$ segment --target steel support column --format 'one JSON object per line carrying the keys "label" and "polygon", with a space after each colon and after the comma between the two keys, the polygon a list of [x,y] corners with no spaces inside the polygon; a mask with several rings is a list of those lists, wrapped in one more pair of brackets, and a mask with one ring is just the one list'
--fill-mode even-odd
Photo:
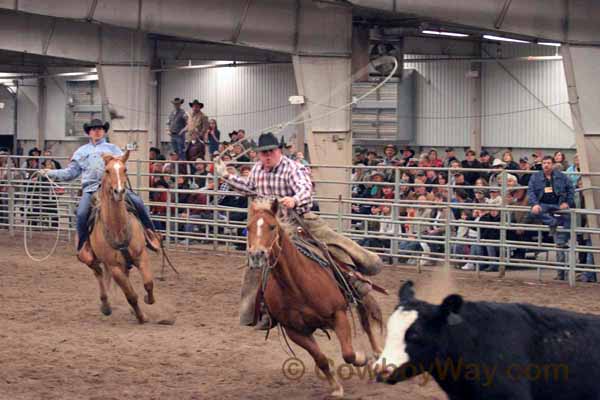
{"label": "steel support column", "polygon": [[[99,65],[97,67],[100,88],[102,96],[104,113],[111,122],[110,141],[122,148],[130,148],[131,152],[128,165],[128,172],[131,176],[148,173],[148,163],[137,163],[136,160],[147,160],[150,138],[150,128],[154,123],[153,113],[150,108],[151,103],[150,99],[151,93],[150,79],[151,75],[149,67],[121,67]],[[143,171],[137,171],[138,164],[142,167]],[[147,199],[147,193],[140,194]]]}
{"label": "steel support column", "polygon": [[[312,164],[351,165],[352,140],[350,126],[350,109],[346,108],[334,113],[330,112],[335,108],[351,102],[351,57],[331,57],[293,56],[293,63],[299,94],[305,96],[306,101],[302,108],[302,119],[307,120],[304,126],[310,157]],[[336,199],[341,194],[344,198],[348,198],[350,192],[348,186],[344,184],[322,183],[316,188],[318,196]],[[344,182],[349,180],[350,172],[343,169],[324,169],[314,168],[313,172],[319,180]],[[326,202],[321,205],[322,212],[337,212],[337,207],[336,203]]]}
{"label": "steel support column", "polygon": [[[600,170],[600,115],[597,111],[597,106],[600,99],[600,82],[597,78],[600,74],[600,47],[574,47],[566,45],[561,48],[568,91],[569,100],[575,133],[576,146],[580,162],[581,173]],[[600,187],[600,177],[584,177],[582,180],[584,192],[585,207],[589,209],[596,209],[596,205],[600,203],[600,194],[594,194],[590,187]],[[588,226],[594,228],[599,226],[598,218],[590,216],[588,220]],[[595,247],[600,247],[600,237],[592,234],[592,242]]]}

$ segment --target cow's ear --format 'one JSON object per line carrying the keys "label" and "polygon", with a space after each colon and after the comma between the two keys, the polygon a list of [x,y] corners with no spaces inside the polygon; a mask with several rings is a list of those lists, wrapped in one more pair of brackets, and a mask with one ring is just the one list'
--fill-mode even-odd
{"label": "cow's ear", "polygon": [[410,279],[403,284],[399,290],[398,295],[400,304],[401,303],[407,303],[413,301],[415,296],[414,288],[414,284]]}
{"label": "cow's ear", "polygon": [[459,314],[461,308],[463,304],[463,300],[461,296],[456,294],[452,294],[445,298],[440,306],[440,310],[443,318],[447,319],[448,325],[456,325],[462,322],[462,319]]}

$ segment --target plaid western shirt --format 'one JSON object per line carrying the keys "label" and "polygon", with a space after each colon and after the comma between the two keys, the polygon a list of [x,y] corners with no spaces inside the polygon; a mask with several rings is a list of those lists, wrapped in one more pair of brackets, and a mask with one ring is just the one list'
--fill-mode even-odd
{"label": "plaid western shirt", "polygon": [[296,203],[295,211],[301,215],[311,210],[312,206],[312,184],[307,171],[305,167],[297,163],[286,156],[282,156],[281,161],[270,171],[266,171],[264,167],[260,161],[255,164],[252,169],[247,179],[239,176],[229,176],[227,181],[230,185],[232,189],[243,192],[256,192],[261,197],[293,197]]}

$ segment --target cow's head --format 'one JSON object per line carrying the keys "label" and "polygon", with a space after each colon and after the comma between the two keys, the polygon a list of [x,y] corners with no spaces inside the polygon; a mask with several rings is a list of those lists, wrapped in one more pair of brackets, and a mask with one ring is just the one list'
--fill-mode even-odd
{"label": "cow's head", "polygon": [[399,303],[395,310],[389,318],[387,325],[387,336],[383,352],[374,367],[377,372],[377,381],[393,384],[425,372],[435,364],[436,358],[445,353],[444,349],[449,345],[449,335],[454,326],[463,323],[460,313],[463,302],[462,297],[456,294],[448,295],[439,306],[415,299],[412,281],[407,281],[399,290]]}

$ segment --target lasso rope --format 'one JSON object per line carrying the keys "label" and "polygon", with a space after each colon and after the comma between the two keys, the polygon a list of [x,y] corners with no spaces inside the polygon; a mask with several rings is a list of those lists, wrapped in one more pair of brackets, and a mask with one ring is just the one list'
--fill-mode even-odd
{"label": "lasso rope", "polygon": [[[284,123],[277,124],[261,130],[257,133],[261,134],[275,129],[275,132],[280,132],[288,126],[294,125],[298,125],[321,119],[341,111],[357,103],[370,95],[379,89],[389,81],[395,74],[399,66],[398,60],[394,57],[390,56],[385,56],[378,60],[380,64],[386,61],[394,63],[394,67],[385,79],[359,97],[353,98],[351,102],[345,104],[337,107],[325,113],[298,121],[299,118],[302,118],[304,113]],[[231,160],[234,161],[249,152],[252,148],[248,148]],[[242,142],[245,138],[232,142],[229,146],[233,146]],[[219,160],[229,150],[226,148],[217,157]]]}
{"label": "lasso rope", "polygon": [[[31,260],[38,262],[43,262],[52,256],[56,250],[60,236],[60,222],[58,223],[58,227],[56,233],[56,238],[54,244],[47,255],[42,258],[36,258],[30,253],[28,243],[28,216],[29,210],[33,205],[33,194],[29,198],[29,203],[26,202],[24,212],[24,248],[27,255]],[[46,178],[50,184],[50,195],[55,197],[57,213],[59,208],[59,200],[56,192],[55,187],[59,187],[54,181],[44,174],[39,171],[35,171],[32,175],[26,186],[26,193],[30,193],[29,189],[33,180],[33,192],[39,184],[40,188],[44,185],[39,178],[42,177]]]}

